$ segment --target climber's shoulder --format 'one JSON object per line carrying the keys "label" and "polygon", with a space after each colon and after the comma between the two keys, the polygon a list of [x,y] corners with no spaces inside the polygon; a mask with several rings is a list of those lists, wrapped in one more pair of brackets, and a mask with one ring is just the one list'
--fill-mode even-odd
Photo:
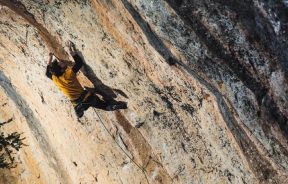
{"label": "climber's shoulder", "polygon": [[68,66],[66,70],[65,69],[64,77],[67,78],[75,77],[76,76],[75,71],[74,73],[72,67]]}

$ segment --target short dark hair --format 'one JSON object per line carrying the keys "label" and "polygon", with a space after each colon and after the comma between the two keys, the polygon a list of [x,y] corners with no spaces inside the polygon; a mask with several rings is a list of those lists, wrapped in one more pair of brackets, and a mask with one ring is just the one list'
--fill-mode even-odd
{"label": "short dark hair", "polygon": [[62,69],[58,63],[59,62],[55,59],[54,59],[51,65],[51,66],[50,70],[51,68],[51,73],[56,76],[59,77],[60,76],[64,73]]}

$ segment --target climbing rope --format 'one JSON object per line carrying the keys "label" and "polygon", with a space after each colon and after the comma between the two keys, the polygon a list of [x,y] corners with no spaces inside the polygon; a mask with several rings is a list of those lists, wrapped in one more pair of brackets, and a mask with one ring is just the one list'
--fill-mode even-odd
{"label": "climbing rope", "polygon": [[95,108],[94,109],[94,110],[96,114],[98,117],[98,118],[105,129],[111,137],[113,140],[122,151],[138,168],[142,171],[146,179],[148,184],[150,184],[149,179],[148,181],[148,177],[144,168],[143,168],[132,159],[120,145],[113,137],[113,136],[103,122],[100,116],[97,112]]}

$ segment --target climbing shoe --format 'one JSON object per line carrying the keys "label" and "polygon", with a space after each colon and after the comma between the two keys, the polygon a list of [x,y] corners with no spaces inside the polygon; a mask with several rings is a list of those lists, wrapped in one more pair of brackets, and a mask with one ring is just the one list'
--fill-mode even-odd
{"label": "climbing shoe", "polygon": [[112,111],[120,109],[127,109],[127,103],[125,102],[119,102],[116,104],[108,105],[106,108],[107,111]]}
{"label": "climbing shoe", "polygon": [[80,118],[84,115],[84,111],[88,109],[90,107],[84,104],[80,103],[76,106],[75,105],[75,109],[74,107],[77,117]]}

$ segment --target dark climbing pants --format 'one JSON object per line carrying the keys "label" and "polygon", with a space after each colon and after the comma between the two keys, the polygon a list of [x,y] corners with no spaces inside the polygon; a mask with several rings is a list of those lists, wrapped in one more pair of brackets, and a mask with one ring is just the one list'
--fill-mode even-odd
{"label": "dark climbing pants", "polygon": [[[86,95],[87,95],[87,92],[85,91],[78,101],[76,106],[74,107],[76,114],[79,118],[83,116],[85,110],[86,110],[90,107],[99,108],[97,109],[107,110],[107,107],[111,104],[107,102],[100,99],[97,95],[91,94],[86,98],[88,99],[83,100]],[[81,99],[82,97],[83,99]]]}
{"label": "dark climbing pants", "polygon": [[86,108],[92,107],[104,110],[107,110],[107,107],[110,105],[112,105],[108,102],[104,101],[100,99],[97,95],[92,94],[83,102],[81,103],[85,106],[89,106]]}

